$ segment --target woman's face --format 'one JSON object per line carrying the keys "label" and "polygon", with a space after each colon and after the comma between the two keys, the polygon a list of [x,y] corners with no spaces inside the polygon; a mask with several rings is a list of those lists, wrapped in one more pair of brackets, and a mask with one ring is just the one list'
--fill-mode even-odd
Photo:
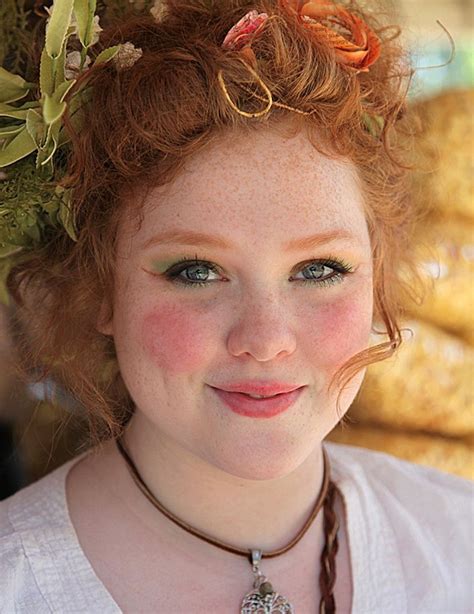
{"label": "woman's face", "polygon": [[[250,137],[242,135],[213,143],[187,163],[186,169],[172,185],[156,188],[147,198],[141,228],[133,218],[125,218],[119,231],[116,288],[112,321],[100,329],[114,337],[121,373],[136,406],[135,418],[155,445],[167,442],[232,475],[253,479],[270,479],[288,474],[303,462],[340,420],[336,410],[337,391],[326,391],[331,377],[347,359],[368,346],[372,320],[372,261],[368,230],[355,172],[350,163],[332,160],[316,152],[303,132],[290,139],[267,127]],[[256,418],[235,414],[213,390],[244,380],[283,382],[305,387],[296,402],[287,411],[270,418]],[[346,412],[362,382],[364,370],[341,395],[341,411]]]}

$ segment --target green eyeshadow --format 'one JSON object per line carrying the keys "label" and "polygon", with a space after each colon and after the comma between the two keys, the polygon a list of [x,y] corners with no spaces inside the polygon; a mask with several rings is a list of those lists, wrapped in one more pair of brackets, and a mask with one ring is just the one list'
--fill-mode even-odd
{"label": "green eyeshadow", "polygon": [[169,259],[171,260],[167,260],[153,261],[151,264],[151,270],[156,273],[161,274],[159,273],[163,273],[168,269],[174,264],[176,263],[176,259]]}

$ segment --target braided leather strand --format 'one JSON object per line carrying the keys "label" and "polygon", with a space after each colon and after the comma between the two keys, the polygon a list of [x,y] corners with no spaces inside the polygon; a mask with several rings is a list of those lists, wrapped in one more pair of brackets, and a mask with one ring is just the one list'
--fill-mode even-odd
{"label": "braided leather strand", "polygon": [[337,488],[334,483],[330,480],[324,506],[324,522],[325,544],[321,556],[321,570],[319,580],[321,595],[319,614],[334,614],[336,610],[333,592],[336,578],[336,563],[335,558],[339,548],[337,533],[339,527],[339,523],[334,508],[334,500],[337,492]]}

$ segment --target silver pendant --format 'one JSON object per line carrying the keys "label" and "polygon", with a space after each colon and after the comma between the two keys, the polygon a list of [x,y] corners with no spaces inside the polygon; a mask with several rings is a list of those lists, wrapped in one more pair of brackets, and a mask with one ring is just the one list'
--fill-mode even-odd
{"label": "silver pendant", "polygon": [[259,569],[259,563],[261,559],[262,550],[252,550],[252,568],[254,576],[253,590],[246,594],[241,605],[241,614],[294,614],[294,608],[283,596],[273,590],[272,585]]}

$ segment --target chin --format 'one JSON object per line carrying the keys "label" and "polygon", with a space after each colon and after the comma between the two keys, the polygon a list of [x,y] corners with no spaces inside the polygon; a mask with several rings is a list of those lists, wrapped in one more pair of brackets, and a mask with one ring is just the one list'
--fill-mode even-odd
{"label": "chin", "polygon": [[228,474],[240,479],[250,481],[265,481],[282,479],[291,474],[300,465],[293,465],[284,467],[280,466],[276,467],[269,463],[269,465],[265,467],[261,465],[255,466],[250,466],[243,469],[222,467],[222,470]]}
{"label": "chin", "polygon": [[246,441],[241,445],[230,448],[215,450],[205,455],[204,460],[218,469],[237,478],[256,481],[280,479],[285,477],[295,471],[311,454],[316,448],[318,442],[305,440],[304,442],[293,438],[287,433],[283,442],[276,441],[277,437],[268,434],[267,438],[260,438],[259,443]]}

